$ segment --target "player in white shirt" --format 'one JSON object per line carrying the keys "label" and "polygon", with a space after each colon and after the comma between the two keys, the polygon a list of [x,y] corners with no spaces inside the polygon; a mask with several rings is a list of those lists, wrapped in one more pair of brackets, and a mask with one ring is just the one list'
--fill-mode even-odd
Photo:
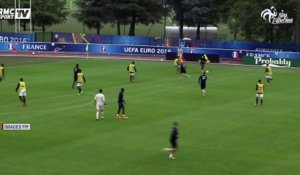
{"label": "player in white shirt", "polygon": [[104,117],[104,108],[106,104],[105,101],[105,97],[103,93],[102,94],[102,89],[99,89],[99,93],[97,94],[96,95],[94,99],[95,99],[95,104],[97,112],[96,113],[96,120],[99,120],[99,112],[101,112],[101,119],[105,118]]}

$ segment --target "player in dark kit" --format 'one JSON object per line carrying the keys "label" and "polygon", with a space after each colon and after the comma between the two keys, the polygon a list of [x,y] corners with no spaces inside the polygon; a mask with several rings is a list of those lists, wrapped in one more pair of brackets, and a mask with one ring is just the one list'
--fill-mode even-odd
{"label": "player in dark kit", "polygon": [[201,74],[198,80],[198,82],[200,86],[202,91],[202,95],[205,96],[206,94],[206,84],[207,76],[205,72],[203,72],[202,76]]}
{"label": "player in dark kit", "polygon": [[[116,118],[119,119],[125,119],[129,118],[125,115],[125,107],[124,92],[124,88],[121,88],[121,89],[118,96],[118,110]],[[120,112],[122,112],[122,116],[119,116]]]}
{"label": "player in dark kit", "polygon": [[201,73],[205,72],[204,71],[204,68],[206,63],[206,59],[204,55],[203,55],[200,60],[200,65]]}
{"label": "player in dark kit", "polygon": [[190,78],[190,75],[188,74],[187,73],[186,67],[184,63],[181,63],[180,66],[180,77],[178,78],[182,78],[182,76],[186,76],[186,77]]}
{"label": "player in dark kit", "polygon": [[171,134],[170,139],[171,147],[169,157],[170,161],[172,159],[175,159],[174,155],[178,147],[177,143],[178,137],[178,124],[179,123],[175,122],[174,121]]}
{"label": "player in dark kit", "polygon": [[73,69],[73,80],[72,87],[74,90],[74,86],[77,81],[77,74],[79,73],[80,67],[79,69],[79,64],[76,64],[74,68]]}

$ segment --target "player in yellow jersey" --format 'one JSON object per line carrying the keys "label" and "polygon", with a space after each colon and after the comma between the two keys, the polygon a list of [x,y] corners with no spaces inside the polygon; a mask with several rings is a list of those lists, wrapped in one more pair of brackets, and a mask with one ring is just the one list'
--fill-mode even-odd
{"label": "player in yellow jersey", "polygon": [[25,107],[27,105],[26,102],[26,84],[23,80],[23,78],[20,78],[20,80],[17,85],[16,90],[16,92],[19,91],[19,98],[22,103],[22,105]]}
{"label": "player in yellow jersey", "polygon": [[209,60],[207,55],[205,54],[204,54],[199,61],[200,65],[201,74],[202,73],[204,73],[204,70],[206,63],[209,63]]}
{"label": "player in yellow jersey", "polygon": [[5,73],[4,68],[4,64],[1,64],[0,67],[0,82],[5,79]]}
{"label": "player in yellow jersey", "polygon": [[180,62],[179,57],[176,57],[173,62],[173,63],[176,68],[177,74],[181,73],[180,72]]}
{"label": "player in yellow jersey", "polygon": [[137,71],[134,61],[132,61],[132,63],[127,66],[127,69],[129,73],[130,78],[130,82],[133,83],[134,83],[135,75],[135,74]]}
{"label": "player in yellow jersey", "polygon": [[82,87],[84,82],[85,84],[86,80],[84,74],[81,69],[79,69],[77,75],[77,83],[78,95],[81,95],[83,92]]}
{"label": "player in yellow jersey", "polygon": [[269,85],[271,82],[272,79],[273,81],[272,74],[272,69],[268,63],[266,66],[265,72],[266,76],[265,77]]}
{"label": "player in yellow jersey", "polygon": [[262,107],[263,103],[264,90],[264,86],[260,79],[259,79],[257,84],[256,85],[256,101],[255,106],[257,106],[260,99],[260,104]]}

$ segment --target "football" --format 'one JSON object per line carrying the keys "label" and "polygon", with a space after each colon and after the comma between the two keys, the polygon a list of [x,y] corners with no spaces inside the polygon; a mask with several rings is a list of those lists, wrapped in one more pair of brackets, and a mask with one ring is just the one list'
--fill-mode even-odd
{"label": "football", "polygon": [[206,69],[206,73],[209,73],[208,69],[207,71]]}

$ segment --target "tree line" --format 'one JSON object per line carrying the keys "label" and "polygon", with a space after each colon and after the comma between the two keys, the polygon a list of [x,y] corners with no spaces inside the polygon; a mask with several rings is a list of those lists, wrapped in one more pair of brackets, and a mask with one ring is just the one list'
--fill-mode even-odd
{"label": "tree line", "polygon": [[[183,26],[192,26],[197,27],[197,38],[200,39],[200,27],[211,26],[217,26],[221,23],[228,24],[229,30],[236,40],[239,36],[247,40],[256,41],[290,43],[295,41],[296,36],[300,30],[299,17],[300,19],[300,0],[207,0],[73,0],[77,10],[70,11],[66,8],[67,4],[67,0],[32,0],[32,18],[33,30],[35,26],[40,27],[44,32],[48,26],[62,23],[66,21],[69,15],[85,25],[89,28],[96,29],[97,34],[101,34],[101,30],[106,24],[110,24],[116,27],[117,34],[121,35],[121,25],[129,25],[128,36],[135,36],[135,28],[137,24],[147,25],[165,22],[166,17],[171,18],[175,25],[179,26],[179,38],[183,38]],[[284,10],[288,17],[294,19],[293,24],[279,24],[277,25],[271,24],[261,18],[260,15],[263,10],[272,6],[279,10]],[[10,8],[14,6],[14,1],[10,0],[0,0],[0,8]],[[29,2],[22,0],[21,7],[29,8]],[[22,20],[23,29],[26,30],[28,20]]]}

